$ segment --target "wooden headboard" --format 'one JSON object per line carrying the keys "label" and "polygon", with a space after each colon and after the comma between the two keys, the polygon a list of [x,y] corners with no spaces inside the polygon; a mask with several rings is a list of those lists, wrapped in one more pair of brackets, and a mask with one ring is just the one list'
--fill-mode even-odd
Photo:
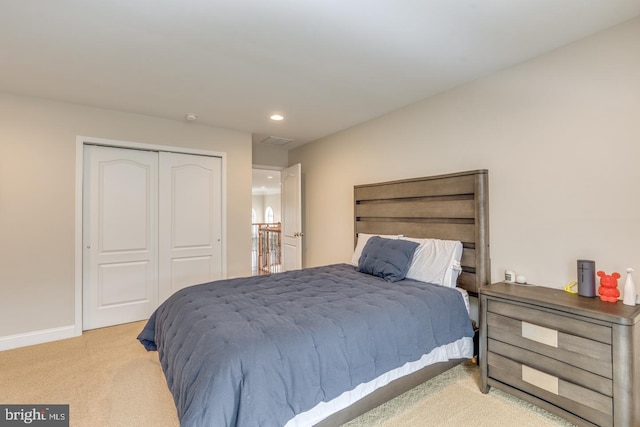
{"label": "wooden headboard", "polygon": [[490,283],[489,226],[488,193],[488,170],[476,170],[450,174],[404,180],[355,186],[354,193],[355,238],[358,233],[379,234],[401,234],[409,237],[457,240],[463,242],[462,272],[458,279],[457,285],[473,294],[477,294],[479,287]]}

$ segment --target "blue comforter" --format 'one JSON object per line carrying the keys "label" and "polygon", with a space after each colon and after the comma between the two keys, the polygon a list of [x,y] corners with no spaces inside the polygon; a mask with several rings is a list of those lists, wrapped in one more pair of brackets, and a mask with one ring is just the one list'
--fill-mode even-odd
{"label": "blue comforter", "polygon": [[282,426],[294,416],[403,364],[416,360],[436,347],[474,334],[461,294],[454,289],[408,280],[392,283],[358,272],[352,265],[338,264],[271,275],[218,281],[186,288],[175,293],[155,311],[138,338],[148,350],[158,350],[161,363],[176,404],[182,427],[201,426]]}

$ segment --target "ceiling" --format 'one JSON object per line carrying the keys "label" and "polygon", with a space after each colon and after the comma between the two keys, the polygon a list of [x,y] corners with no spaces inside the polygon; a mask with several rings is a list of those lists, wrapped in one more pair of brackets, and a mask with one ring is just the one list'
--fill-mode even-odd
{"label": "ceiling", "polygon": [[[35,96],[179,120],[189,113],[196,113],[199,123],[251,132],[255,142],[271,136],[295,140],[282,147],[289,148],[326,136],[451,88],[524,61],[634,17],[640,16],[640,0],[196,0],[0,0],[0,91]],[[280,112],[286,119],[273,123],[268,116]]]}
{"label": "ceiling", "polygon": [[281,194],[281,173],[279,170],[257,169],[252,169],[252,195],[263,196],[268,195]]}

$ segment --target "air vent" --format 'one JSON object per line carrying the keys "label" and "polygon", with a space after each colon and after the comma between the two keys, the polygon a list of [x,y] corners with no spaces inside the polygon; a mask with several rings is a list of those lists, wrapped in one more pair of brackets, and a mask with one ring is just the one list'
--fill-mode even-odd
{"label": "air vent", "polygon": [[295,140],[290,139],[273,136],[269,136],[261,141],[261,143],[272,145],[281,146],[283,146],[290,143],[294,141]]}

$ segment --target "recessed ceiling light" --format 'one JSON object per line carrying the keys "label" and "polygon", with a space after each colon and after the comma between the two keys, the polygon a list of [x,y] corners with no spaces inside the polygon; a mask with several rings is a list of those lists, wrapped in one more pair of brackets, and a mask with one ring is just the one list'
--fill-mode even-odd
{"label": "recessed ceiling light", "polygon": [[270,119],[276,121],[280,121],[284,119],[283,115],[275,114],[270,116]]}
{"label": "recessed ceiling light", "polygon": [[194,113],[188,113],[185,115],[185,119],[188,121],[193,121],[197,120],[198,116]]}

